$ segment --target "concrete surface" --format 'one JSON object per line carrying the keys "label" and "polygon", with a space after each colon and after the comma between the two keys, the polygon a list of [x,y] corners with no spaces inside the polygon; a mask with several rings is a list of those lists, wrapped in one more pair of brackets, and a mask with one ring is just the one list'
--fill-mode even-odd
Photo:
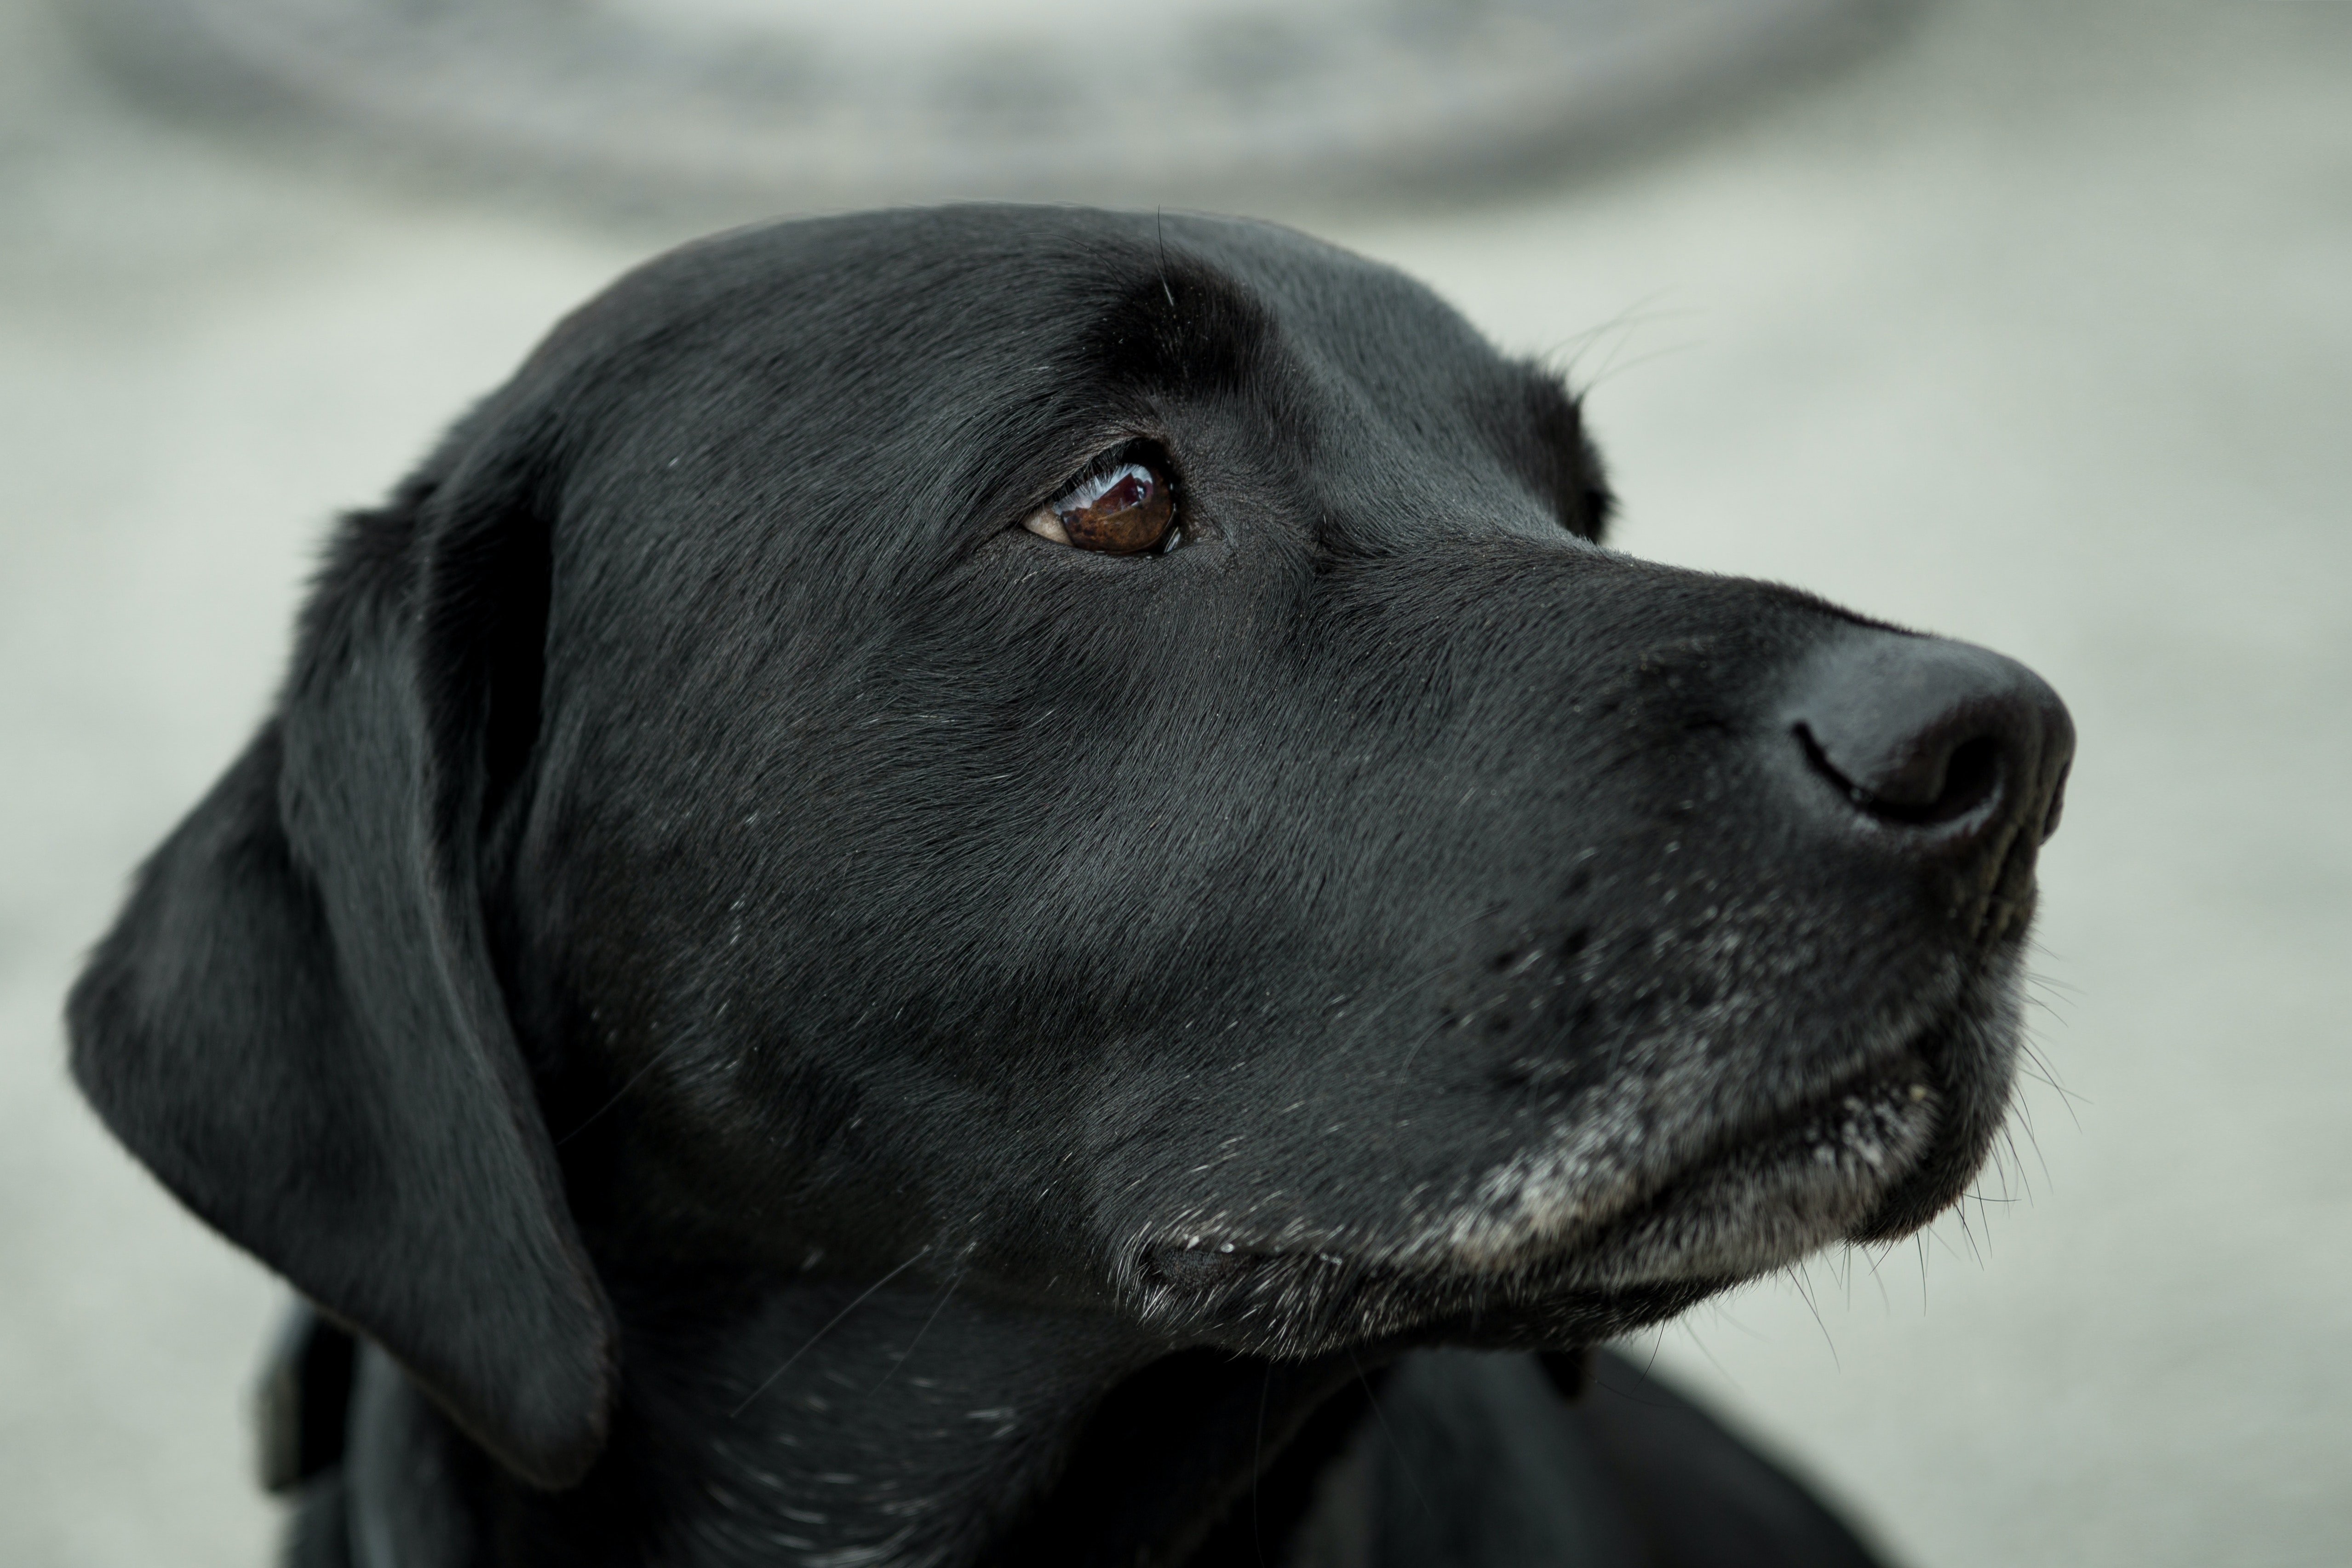
{"label": "concrete surface", "polygon": [[[1925,1242],[1762,1285],[1657,1337],[1657,1356],[1851,1500],[1919,1565],[2334,1564],[2352,1549],[2352,5],[1951,0],[1896,47],[1799,94],[1600,172],[1451,212],[1305,214],[1308,225],[1429,279],[1507,344],[1574,358],[1626,499],[1625,545],[1665,560],[1775,576],[2028,658],[2070,699],[2083,738],[2067,823],[2046,858],[2037,1050],[2065,1094],[2034,1084],[2014,1156]],[[310,546],[331,509],[372,498],[560,311],[667,236],[352,174],[283,152],[202,142],[112,103],[77,74],[45,12],[4,0],[0,38],[0,1563],[50,1568],[256,1563],[272,1519],[250,1488],[241,1399],[274,1288],[183,1215],[106,1142],[64,1084],[55,1010],[78,952],[106,919],[125,872],[226,762],[265,702]]]}

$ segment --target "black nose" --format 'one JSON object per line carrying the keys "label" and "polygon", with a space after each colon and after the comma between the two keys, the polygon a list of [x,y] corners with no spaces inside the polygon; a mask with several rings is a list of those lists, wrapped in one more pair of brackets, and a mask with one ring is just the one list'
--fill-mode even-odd
{"label": "black nose", "polygon": [[2055,691],[2025,666],[1980,647],[1929,637],[1858,629],[1812,656],[1801,668],[1783,713],[1791,742],[1801,750],[1813,779],[1834,789],[1846,820],[1868,824],[1874,842],[1897,858],[1983,875],[1969,878],[1990,894],[1993,879],[2005,870],[2030,876],[2032,850],[2055,828],[2074,744],[2074,724]]}

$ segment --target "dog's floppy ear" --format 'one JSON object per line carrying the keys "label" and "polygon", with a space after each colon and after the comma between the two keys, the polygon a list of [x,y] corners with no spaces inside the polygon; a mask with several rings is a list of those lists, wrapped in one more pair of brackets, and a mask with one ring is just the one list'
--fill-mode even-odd
{"label": "dog's floppy ear", "polygon": [[142,869],[117,924],[95,952],[68,1003],[74,1074],[111,1130],[194,1212],[396,1357],[463,1428],[519,1476],[550,1489],[576,1482],[603,1447],[612,1399],[615,1335],[611,1312],[583,1246],[487,945],[477,866],[486,815],[519,775],[536,725],[546,606],[547,532],[527,459],[456,442],[386,509],[347,520],[310,605],[279,711]]}

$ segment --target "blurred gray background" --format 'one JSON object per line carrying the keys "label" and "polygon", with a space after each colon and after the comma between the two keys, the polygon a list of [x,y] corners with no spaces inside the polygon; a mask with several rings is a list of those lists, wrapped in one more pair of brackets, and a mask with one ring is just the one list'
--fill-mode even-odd
{"label": "blurred gray background", "polygon": [[[1914,1564],[2337,1564],[2352,1557],[2352,5],[2326,0],[1948,0],[1760,89],[1687,89],[1671,112],[1515,150],[1509,163],[1412,192],[1272,191],[1237,204],[1397,263],[1454,300],[1501,344],[1571,363],[1623,495],[1622,545],[1675,563],[1790,580],[1879,615],[1997,647],[2033,663],[2071,701],[2082,740],[2065,826],[2046,853],[2035,1047],[2055,1085],[2030,1083],[2013,1154],[1916,1247],[1821,1261],[1706,1309],[1637,1346],[1845,1499]],[[250,1483],[244,1389],[278,1292],[112,1149],[66,1085],[56,1012],[78,954],[106,920],[128,870],[236,751],[268,700],[299,584],[328,515],[375,497],[562,311],[638,257],[757,205],[723,191],[670,204],[474,174],[280,119],[196,126],[140,79],[106,78],[47,5],[0,0],[0,1564],[37,1568],[259,1563],[274,1517]]]}

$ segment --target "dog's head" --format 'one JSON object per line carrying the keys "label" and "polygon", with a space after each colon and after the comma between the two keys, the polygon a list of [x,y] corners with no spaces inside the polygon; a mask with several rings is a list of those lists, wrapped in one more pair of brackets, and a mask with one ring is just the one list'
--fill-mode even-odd
{"label": "dog's head", "polygon": [[2064,710],[2034,676],[1984,651],[1892,631],[1785,588],[1647,565],[1601,547],[1609,496],[1571,396],[1396,273],[1271,226],[1210,220],[971,207],[751,229],[669,254],[582,310],[394,497],[341,531],[272,722],[152,863],[72,1001],[76,1071],[111,1126],[198,1212],[388,1349],[517,1472],[561,1484],[595,1454],[614,1378],[609,1258],[950,1278],[980,1296],[1118,1319],[1145,1339],[1291,1356],[1379,1340],[1570,1345],[1626,1330],[1832,1241],[1901,1235],[1950,1203],[1984,1157],[2011,1091],[2020,950],[2072,742]]}

